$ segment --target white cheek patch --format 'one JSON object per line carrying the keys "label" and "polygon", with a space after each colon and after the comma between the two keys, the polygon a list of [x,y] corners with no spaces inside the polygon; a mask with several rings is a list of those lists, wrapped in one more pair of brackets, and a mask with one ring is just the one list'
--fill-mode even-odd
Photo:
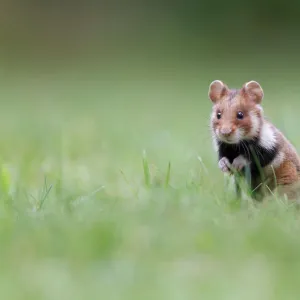
{"label": "white cheek patch", "polygon": [[276,138],[275,133],[273,129],[270,124],[266,123],[263,123],[260,133],[260,143],[259,141],[260,146],[261,146],[266,149],[269,150],[273,149],[276,145]]}
{"label": "white cheek patch", "polygon": [[213,149],[216,151],[214,152],[218,152],[219,149],[216,136],[215,135],[215,134],[212,135]]}
{"label": "white cheek patch", "polygon": [[236,141],[236,143],[240,142],[243,138],[245,133],[243,129],[239,128],[236,130],[236,133],[234,137],[234,138]]}
{"label": "white cheek patch", "polygon": [[211,132],[212,138],[213,149],[217,152],[219,147],[218,148],[217,137],[219,134],[218,129],[217,127],[214,131],[213,126],[213,122],[215,114],[214,110],[211,114],[210,123]]}
{"label": "white cheek patch", "polygon": [[211,114],[210,119],[211,124],[212,123],[214,118],[215,113],[214,110]]}
{"label": "white cheek patch", "polygon": [[251,124],[252,126],[250,132],[248,134],[249,138],[252,138],[257,136],[259,131],[260,124],[260,120],[258,116],[253,112],[251,112],[253,111],[249,112],[249,115],[251,120]]}

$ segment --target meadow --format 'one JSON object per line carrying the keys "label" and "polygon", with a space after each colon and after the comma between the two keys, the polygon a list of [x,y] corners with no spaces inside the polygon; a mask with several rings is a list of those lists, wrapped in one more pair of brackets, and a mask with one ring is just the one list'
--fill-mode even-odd
{"label": "meadow", "polygon": [[217,157],[213,150],[209,128],[210,102],[207,96],[208,86],[213,79],[221,79],[233,87],[239,87],[248,80],[257,80],[265,90],[264,108],[267,115],[300,150],[300,142],[298,126],[299,92],[298,78],[282,65],[278,74],[273,63],[264,66],[248,61],[247,65],[210,66],[204,62],[187,64],[172,63],[140,65],[106,66],[105,71],[96,65],[90,71],[80,67],[57,72],[17,71],[1,74],[0,147],[1,175],[0,224],[0,293],[3,299],[173,299],[296,299],[300,291],[298,280],[300,268],[300,227],[299,212],[282,199],[277,199],[265,206],[235,201],[233,194],[227,190],[223,176],[217,167]]}

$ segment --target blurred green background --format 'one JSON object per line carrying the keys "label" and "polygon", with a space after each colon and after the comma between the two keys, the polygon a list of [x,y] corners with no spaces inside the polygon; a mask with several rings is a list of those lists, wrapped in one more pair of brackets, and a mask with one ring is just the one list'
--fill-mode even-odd
{"label": "blurred green background", "polygon": [[[300,150],[300,140],[298,132],[300,44],[299,39],[298,1],[262,1],[150,1],[35,1],[7,0],[0,3],[0,159],[1,163],[0,184],[0,295],[5,299],[173,299],[296,299],[299,293],[300,249],[298,211],[279,198],[265,206],[258,206],[250,202],[238,203],[224,184],[223,176],[217,167],[217,157],[212,148],[209,124],[211,106],[207,93],[210,82],[219,78],[232,87],[239,87],[248,80],[258,80],[265,91],[264,106],[266,114]],[[145,150],[144,166],[149,164],[150,182],[146,184],[142,160]]]}

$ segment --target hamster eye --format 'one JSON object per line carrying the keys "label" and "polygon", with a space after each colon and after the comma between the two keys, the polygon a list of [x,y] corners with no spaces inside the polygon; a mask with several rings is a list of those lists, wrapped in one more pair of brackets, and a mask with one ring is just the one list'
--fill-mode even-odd
{"label": "hamster eye", "polygon": [[244,118],[244,116],[243,112],[239,111],[237,114],[237,119],[241,119],[240,120]]}
{"label": "hamster eye", "polygon": [[218,112],[217,115],[217,119],[220,119],[221,117],[221,112]]}

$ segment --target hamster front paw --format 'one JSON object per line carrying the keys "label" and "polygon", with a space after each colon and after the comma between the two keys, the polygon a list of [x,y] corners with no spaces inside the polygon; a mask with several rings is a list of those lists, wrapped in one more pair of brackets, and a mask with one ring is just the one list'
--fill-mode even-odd
{"label": "hamster front paw", "polygon": [[218,164],[218,165],[222,172],[227,173],[231,172],[230,171],[231,165],[229,161],[226,157],[222,157],[224,158],[221,158]]}
{"label": "hamster front paw", "polygon": [[231,167],[236,171],[240,171],[245,167],[248,165],[248,160],[241,155],[240,155],[234,159]]}

